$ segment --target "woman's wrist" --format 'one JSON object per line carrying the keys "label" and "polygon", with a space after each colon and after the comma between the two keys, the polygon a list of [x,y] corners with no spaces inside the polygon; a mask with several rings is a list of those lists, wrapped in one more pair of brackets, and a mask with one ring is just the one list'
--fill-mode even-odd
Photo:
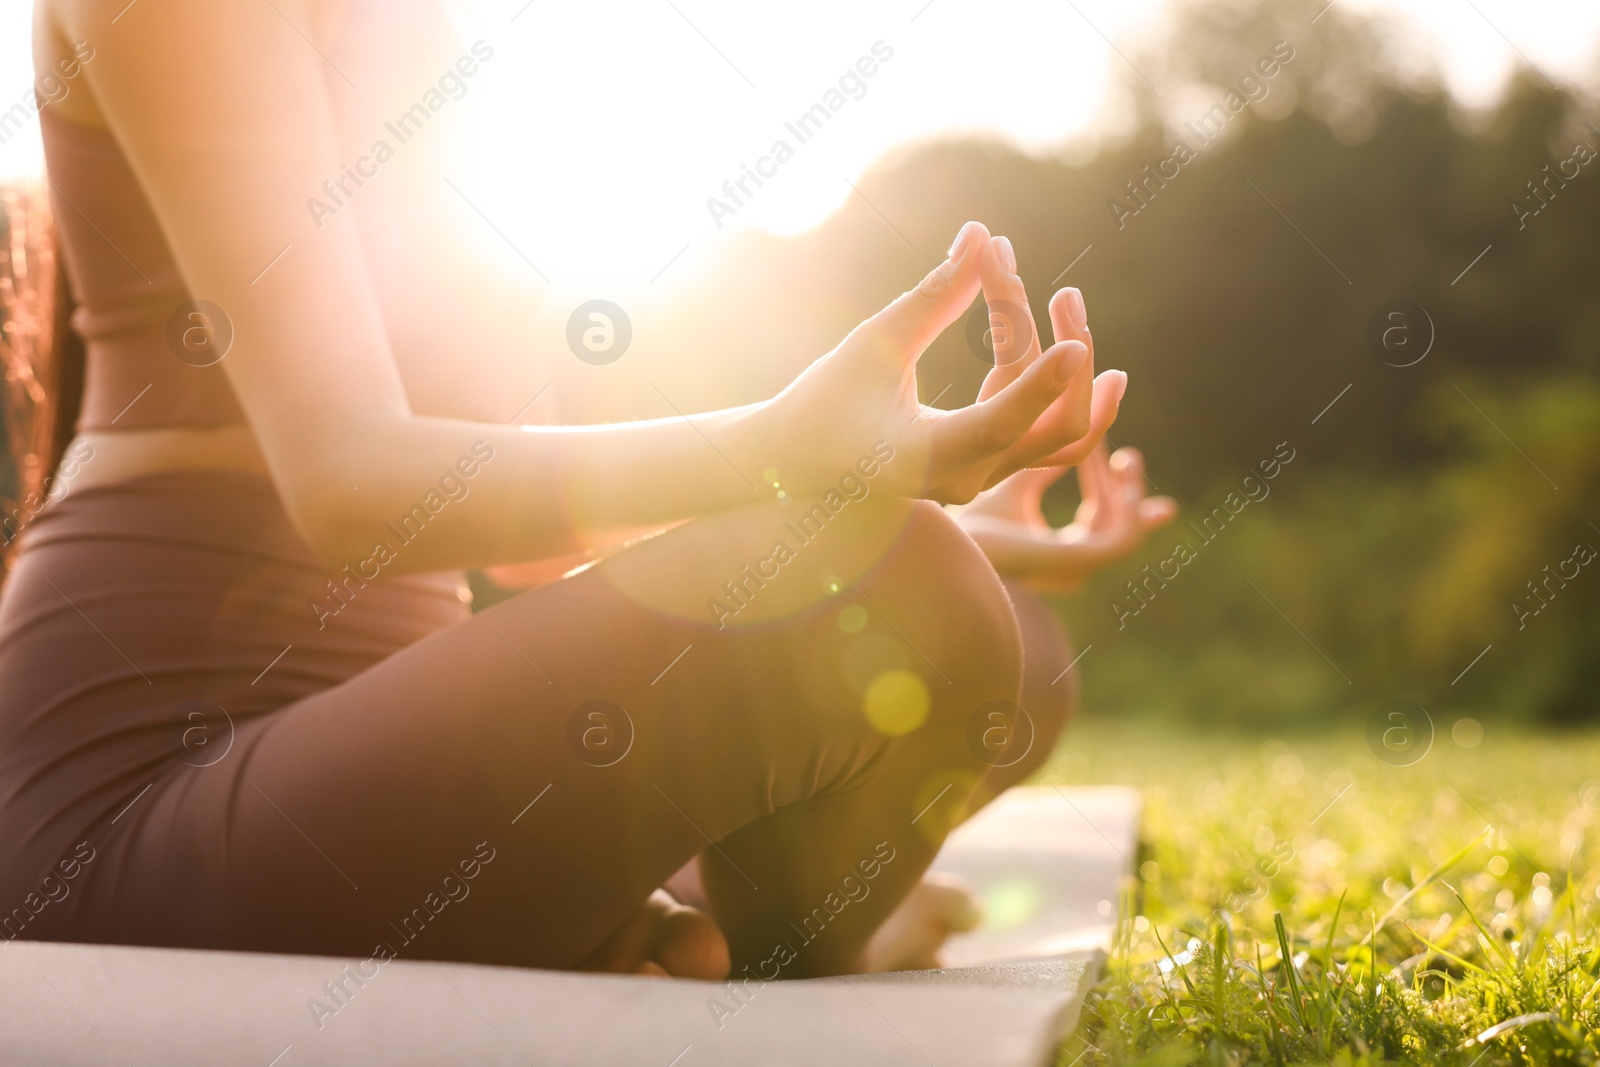
{"label": "woman's wrist", "polygon": [[999,574],[1028,582],[1042,581],[1053,589],[1075,589],[1103,562],[1095,548],[1084,542],[1080,532],[1071,527],[1059,528],[1040,527],[977,513],[957,511],[952,515],[984,553]]}
{"label": "woman's wrist", "polygon": [[792,445],[778,423],[771,399],[720,412],[719,425],[708,439],[727,443],[718,451],[725,451],[724,458],[742,474],[750,495],[742,504],[770,500],[788,481]]}
{"label": "woman's wrist", "polygon": [[729,427],[739,459],[738,466],[757,487],[757,499],[766,501],[781,493],[785,496],[808,496],[822,492],[827,476],[818,471],[813,449],[806,448],[804,435],[787,416],[786,408],[775,398],[742,407],[731,412]]}

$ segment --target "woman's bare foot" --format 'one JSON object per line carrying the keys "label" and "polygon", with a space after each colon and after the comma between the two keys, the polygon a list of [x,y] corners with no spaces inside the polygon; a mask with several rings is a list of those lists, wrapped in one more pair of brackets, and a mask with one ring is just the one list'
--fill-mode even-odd
{"label": "woman's bare foot", "polygon": [[864,969],[869,972],[938,968],[945,965],[942,946],[951,934],[969,931],[978,925],[982,917],[981,900],[969,884],[954,875],[936,872],[926,874],[869,940],[863,955]]}
{"label": "woman's bare foot", "polygon": [[[938,968],[945,965],[941,948],[950,935],[975,929],[982,917],[982,903],[975,890],[963,880],[949,873],[927,873],[873,935],[862,952],[861,965],[865,972]],[[728,969],[726,941],[703,911],[707,906],[697,860],[692,860],[668,880],[665,893],[659,890],[655,896],[666,896],[668,901],[704,920],[720,943],[723,973]],[[626,926],[613,940],[627,931]]]}
{"label": "woman's bare foot", "polygon": [[706,912],[681,904],[665,891],[657,889],[629,919],[578,965],[577,970],[585,971],[718,980],[725,978],[731,966],[729,948],[721,931]]}

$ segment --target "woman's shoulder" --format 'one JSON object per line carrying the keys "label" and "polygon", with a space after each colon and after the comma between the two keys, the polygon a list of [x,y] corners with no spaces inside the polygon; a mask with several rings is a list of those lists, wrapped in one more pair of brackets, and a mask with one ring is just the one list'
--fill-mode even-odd
{"label": "woman's shoulder", "polygon": [[37,0],[34,12],[32,47],[35,74],[34,87],[42,108],[47,106],[54,117],[76,126],[107,131],[108,124],[83,77],[86,66],[92,63],[97,53],[95,43],[86,35],[75,36],[67,31],[63,0]]}

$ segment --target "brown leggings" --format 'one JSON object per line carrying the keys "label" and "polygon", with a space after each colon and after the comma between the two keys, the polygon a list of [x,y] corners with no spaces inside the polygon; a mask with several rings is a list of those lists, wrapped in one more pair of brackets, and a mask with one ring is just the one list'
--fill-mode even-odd
{"label": "brown leggings", "polygon": [[[467,617],[445,578],[335,581],[290,531],[268,486],[232,476],[171,475],[74,495],[36,520],[0,604],[0,846],[17,858],[0,877],[6,937],[442,959],[569,968],[590,952],[676,870],[698,854],[708,897],[736,961],[794,978],[852,968],[867,937],[917,880],[954,824],[1044,760],[1066,719],[1072,678],[1051,684],[1070,660],[1065,636],[1037,600],[1011,598],[970,539],[936,506],[875,498],[852,502],[771,578],[754,583],[742,568],[768,556],[791,511],[776,503],[703,518],[642,543],[588,570]],[[719,629],[708,605],[738,579],[747,605]],[[310,600],[347,606],[320,626]]]}

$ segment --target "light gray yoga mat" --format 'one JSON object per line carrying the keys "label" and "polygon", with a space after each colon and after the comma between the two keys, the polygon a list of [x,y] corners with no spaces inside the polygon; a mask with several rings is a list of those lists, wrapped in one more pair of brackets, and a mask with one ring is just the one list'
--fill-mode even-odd
{"label": "light gray yoga mat", "polygon": [[1119,787],[1069,787],[1047,785],[1011,789],[950,835],[933,867],[965,877],[984,897],[988,908],[983,925],[971,934],[953,938],[946,952],[955,967],[1091,949],[1109,950],[1120,883],[1132,874],[1141,805],[1137,791]]}
{"label": "light gray yoga mat", "polygon": [[[936,866],[965,876],[988,895],[997,920],[950,946],[961,966],[945,970],[730,986],[723,984],[394,960],[359,985],[345,978],[348,994],[336,1013],[315,1015],[309,1005],[359,961],[338,958],[16,942],[0,943],[0,1064],[136,1067],[291,1067],[328,1064],[639,1065],[643,1067],[773,1064],[1035,1067],[1046,1062],[1057,1035],[1072,1026],[1110,938],[1111,921],[1098,902],[1114,901],[1134,848],[1139,803],[1130,791],[1041,788],[1012,791],[951,837]],[[1077,951],[1046,955],[1071,942]]]}

